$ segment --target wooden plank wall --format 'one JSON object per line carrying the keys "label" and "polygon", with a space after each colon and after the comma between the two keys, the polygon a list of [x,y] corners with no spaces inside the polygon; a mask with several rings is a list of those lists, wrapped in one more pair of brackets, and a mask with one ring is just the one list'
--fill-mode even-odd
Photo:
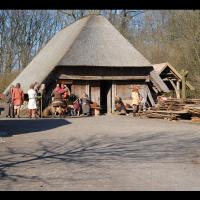
{"label": "wooden plank wall", "polygon": [[73,83],[71,89],[71,93],[75,94],[77,97],[81,97],[82,96],[85,91],[86,93],[86,85],[87,85],[86,81],[73,81]]}
{"label": "wooden plank wall", "polygon": [[89,86],[90,84],[90,95],[91,101],[96,102],[99,106],[100,104],[100,82],[98,81],[94,81],[96,82],[90,82]]}
{"label": "wooden plank wall", "polygon": [[127,99],[131,98],[131,85],[129,84],[121,85],[117,84],[116,87],[116,95],[121,97],[123,99]]}

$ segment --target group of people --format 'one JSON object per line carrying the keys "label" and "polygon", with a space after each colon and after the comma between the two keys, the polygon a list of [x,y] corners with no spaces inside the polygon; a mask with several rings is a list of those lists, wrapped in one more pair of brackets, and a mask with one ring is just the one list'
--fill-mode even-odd
{"label": "group of people", "polygon": [[[6,96],[7,104],[7,112],[6,117],[15,118],[15,117],[20,118],[20,110],[22,105],[23,105],[25,98],[25,96],[20,84],[21,83],[17,83],[16,86],[12,85],[11,86]],[[29,89],[27,93],[28,95],[28,106],[29,114],[28,112],[29,118],[36,118],[37,110],[39,107],[38,103],[39,95],[39,87],[40,87],[39,83],[35,82],[34,84],[31,84]]]}
{"label": "group of people", "polygon": [[[52,95],[52,106],[55,107],[61,107],[65,108],[64,111],[65,113],[69,112],[70,115],[80,115],[81,111],[83,115],[90,115],[90,100],[87,94],[85,92],[80,98],[76,98],[76,96],[70,93],[70,91],[67,85],[60,83],[62,84],[57,84],[55,88],[52,92],[51,97]],[[56,110],[55,111],[56,113]]]}
{"label": "group of people", "polygon": [[[133,116],[136,116],[136,112],[137,113],[143,110],[144,112],[146,109],[146,102],[144,97],[139,91],[139,87],[135,86],[133,86],[131,95],[132,101],[132,106]],[[117,112],[118,110],[121,114],[125,114],[128,115],[126,107],[123,102],[121,98],[122,97],[116,96],[115,99],[115,106]]]}
{"label": "group of people", "polygon": [[[85,93],[79,98],[72,94],[70,92],[69,88],[64,84],[57,84],[53,90],[51,94],[52,98],[52,103],[51,101],[53,107],[59,107],[66,108],[64,111],[66,112],[70,110],[73,111],[73,115],[80,115],[81,113],[84,115],[90,115],[90,100],[87,94]],[[20,109],[23,104],[24,100],[24,93],[19,82],[15,86],[11,86],[9,91],[7,94],[7,117],[13,118],[15,117],[20,118]],[[33,85],[32,83],[27,93],[28,95],[28,114],[29,118],[36,118],[38,114],[38,109],[40,109],[41,95],[41,86],[36,81]],[[131,93],[132,101],[132,108],[134,117],[139,111],[146,109],[145,105],[146,103],[145,99],[139,91],[139,89],[136,85],[132,89],[132,95]],[[116,110],[123,114],[127,114],[128,115],[126,107],[120,97],[116,95],[115,100],[115,106]],[[71,98],[71,103],[68,102]]]}

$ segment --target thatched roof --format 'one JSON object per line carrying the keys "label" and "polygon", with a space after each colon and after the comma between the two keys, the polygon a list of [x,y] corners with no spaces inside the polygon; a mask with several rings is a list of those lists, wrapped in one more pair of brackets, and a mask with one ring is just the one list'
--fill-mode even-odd
{"label": "thatched roof", "polygon": [[62,59],[59,64],[62,65],[74,65],[95,66],[113,66],[117,67],[126,66],[147,66],[151,65],[149,61],[124,38],[120,33],[107,19],[102,16],[91,16],[87,17],[88,21],[84,26],[79,35],[74,42],[72,46]]}
{"label": "thatched roof", "polygon": [[[79,65],[85,67],[93,66],[122,67],[122,66],[131,67],[138,66],[136,67],[151,66],[152,68],[152,64],[137,50],[121,35],[107,19],[102,16],[90,15],[79,20],[63,29],[57,33],[55,35],[39,52],[27,66],[11,84],[15,85],[18,82],[20,82],[25,93],[28,89],[30,84],[36,82],[42,83],[46,79],[49,74],[56,66],[61,65],[68,66]],[[4,91],[5,94],[10,86]]]}
{"label": "thatched roof", "polygon": [[[154,70],[158,73],[157,74],[161,75],[164,70],[168,67],[170,68],[170,69],[175,75],[178,79],[182,80],[182,76],[181,75],[169,62],[164,62],[166,63],[154,64],[153,65]],[[195,88],[191,85],[189,81],[186,81],[186,83],[187,87],[191,90],[195,90]]]}

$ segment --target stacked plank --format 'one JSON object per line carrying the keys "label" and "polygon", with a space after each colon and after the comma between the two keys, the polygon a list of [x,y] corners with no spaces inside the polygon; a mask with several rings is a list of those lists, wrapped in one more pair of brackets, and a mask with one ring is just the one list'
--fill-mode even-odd
{"label": "stacked plank", "polygon": [[184,119],[189,117],[188,114],[188,112],[184,110],[180,111],[166,110],[147,110],[145,114],[147,116],[145,117],[152,118],[163,119],[176,120],[181,118],[185,118]]}
{"label": "stacked plank", "polygon": [[200,105],[200,99],[187,99],[183,101],[187,104],[193,104]]}
{"label": "stacked plank", "polygon": [[198,104],[187,104],[185,107],[191,115],[191,118],[193,122],[200,122],[200,103]]}
{"label": "stacked plank", "polygon": [[162,102],[159,102],[156,107],[157,110],[172,111],[180,111],[184,110],[185,103],[183,102],[179,99],[168,99]]}
{"label": "stacked plank", "polygon": [[158,102],[155,108],[152,108],[146,112],[146,116],[150,118],[169,119],[169,120],[186,119],[191,119],[191,112],[186,108],[187,103],[191,105],[196,104],[199,102],[200,102],[200,100],[195,99],[194,101],[191,99],[184,100],[172,98],[169,98]]}

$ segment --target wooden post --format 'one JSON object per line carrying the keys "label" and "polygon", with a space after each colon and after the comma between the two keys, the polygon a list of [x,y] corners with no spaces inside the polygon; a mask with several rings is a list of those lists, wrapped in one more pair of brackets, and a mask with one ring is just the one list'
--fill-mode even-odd
{"label": "wooden post", "polygon": [[[176,98],[180,98],[180,93],[177,88],[177,84],[176,86],[175,83],[172,81],[174,80],[172,80],[168,78],[168,79],[173,87],[175,91],[176,95]],[[178,81],[177,82],[178,84]]]}
{"label": "wooden post", "polygon": [[112,87],[110,87],[107,95],[107,113],[112,113]]}
{"label": "wooden post", "polygon": [[89,81],[87,81],[86,84],[86,93],[91,100],[90,88]]}
{"label": "wooden post", "polygon": [[182,98],[180,96],[180,81],[179,79],[176,83],[177,93],[177,99],[178,99]]}
{"label": "wooden post", "polygon": [[40,117],[42,118],[43,102],[43,95],[45,88],[45,84],[41,84],[40,89],[39,90],[41,94],[40,101]]}
{"label": "wooden post", "polygon": [[42,117],[43,104],[42,99],[43,101],[43,94],[41,92],[41,97],[40,102],[41,104],[40,107],[41,105],[40,114],[41,119]]}
{"label": "wooden post", "polygon": [[115,103],[116,89],[116,83],[114,80],[112,83],[112,111],[110,112],[114,113],[115,107]]}
{"label": "wooden post", "polygon": [[182,99],[186,99],[186,78],[188,74],[188,71],[182,70],[181,69],[182,81]]}

